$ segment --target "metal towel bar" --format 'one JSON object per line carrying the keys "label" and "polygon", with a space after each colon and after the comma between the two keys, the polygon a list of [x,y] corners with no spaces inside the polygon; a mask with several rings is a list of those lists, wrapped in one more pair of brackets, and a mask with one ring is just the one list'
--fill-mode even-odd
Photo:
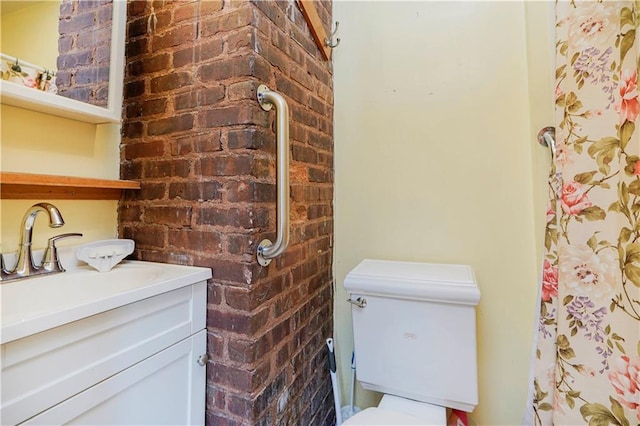
{"label": "metal towel bar", "polygon": [[555,128],[551,126],[547,127],[543,127],[538,133],[537,138],[539,143],[543,146],[549,148],[551,152],[552,158],[555,158],[556,152],[555,132]]}
{"label": "metal towel bar", "polygon": [[287,104],[283,96],[271,90],[265,85],[259,85],[257,92],[257,99],[263,110],[268,111],[275,106],[276,114],[276,128],[277,148],[276,152],[277,160],[276,182],[277,186],[277,235],[276,242],[272,243],[269,239],[262,240],[257,249],[257,259],[259,264],[263,266],[269,265],[272,259],[284,253],[288,246],[290,233],[289,224],[289,113]]}

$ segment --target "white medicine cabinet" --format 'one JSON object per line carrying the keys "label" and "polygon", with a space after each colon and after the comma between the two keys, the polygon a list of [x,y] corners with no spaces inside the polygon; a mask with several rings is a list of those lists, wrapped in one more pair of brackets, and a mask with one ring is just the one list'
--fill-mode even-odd
{"label": "white medicine cabinet", "polygon": [[[121,116],[124,68],[124,46],[127,4],[125,0],[113,0],[112,9],[110,54],[108,94],[106,107],[94,105],[57,94],[39,90],[6,80],[0,80],[0,101],[2,105],[8,105],[89,123],[97,124],[108,123],[120,123]],[[39,2],[22,2],[7,0],[3,0],[0,9],[4,19],[11,13],[24,13],[16,8],[33,7]],[[43,40],[48,37],[58,41],[58,34],[42,35]],[[9,55],[20,60],[20,52]],[[6,62],[7,52],[2,52]],[[38,28],[30,28],[30,32]],[[15,37],[21,37],[18,33]],[[3,45],[7,44],[3,39]],[[3,38],[6,38],[3,31]]]}

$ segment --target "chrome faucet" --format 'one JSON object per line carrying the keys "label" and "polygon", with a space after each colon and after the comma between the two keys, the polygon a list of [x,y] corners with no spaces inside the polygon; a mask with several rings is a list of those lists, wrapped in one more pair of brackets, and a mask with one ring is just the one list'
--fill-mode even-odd
{"label": "chrome faucet", "polygon": [[[82,234],[65,234],[54,237],[49,240],[49,245],[47,249],[47,254],[40,265],[35,265],[33,260],[32,245],[32,233],[37,215],[41,212],[47,213],[49,218],[49,226],[52,228],[57,228],[64,225],[64,221],[60,212],[53,204],[44,202],[35,204],[28,209],[23,218],[21,226],[21,236],[18,248],[17,260],[15,266],[10,270],[6,269],[1,254],[0,257],[0,269],[1,271],[0,280],[5,281],[16,279],[25,278],[31,276],[65,271],[58,264],[57,254],[55,245],[55,241],[62,238],[74,236],[82,236]],[[51,263],[55,263],[55,267],[52,267]]]}

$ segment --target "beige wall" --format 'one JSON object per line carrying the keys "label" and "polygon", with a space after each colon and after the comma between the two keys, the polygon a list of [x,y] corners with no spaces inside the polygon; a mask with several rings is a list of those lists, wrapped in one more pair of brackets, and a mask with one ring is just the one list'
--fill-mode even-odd
{"label": "beige wall", "polygon": [[[119,179],[119,160],[120,126],[112,124],[94,125],[3,105],[0,110],[0,170],[4,171],[114,179]],[[61,242],[60,246],[117,237],[117,201],[32,200],[2,200],[0,204],[0,253],[16,251],[19,238],[21,220],[25,211],[35,202],[48,201],[56,205],[62,213],[66,223],[62,229],[48,229],[45,217],[37,219],[34,234],[34,248],[46,247],[46,239],[54,235],[69,232],[83,232],[85,237]],[[55,68],[57,55],[57,32],[59,1],[30,2],[24,8],[25,2],[21,2],[18,10],[7,9],[15,6],[18,2],[2,2],[2,42],[0,48],[2,52],[48,68]]]}
{"label": "beige wall", "polygon": [[48,69],[57,69],[58,37],[58,21],[60,2],[51,0],[43,1],[11,1],[3,0],[0,5],[1,19],[0,25],[1,33],[0,52]]}
{"label": "beige wall", "polygon": [[[548,25],[545,14],[536,8],[530,14],[523,2],[334,2],[334,19],[340,22],[341,45],[334,50],[336,199],[335,204],[335,328],[346,404],[349,359],[352,343],[350,312],[343,286],[345,274],[364,258],[472,264],[483,296],[477,311],[479,363],[479,405],[472,416],[478,424],[520,424],[526,398],[537,285],[540,240],[545,209],[542,196],[549,154],[533,140],[540,120],[550,119],[552,110],[534,114],[529,106],[546,108],[545,99],[532,99],[530,91],[548,91],[549,55],[546,62],[528,62],[527,49],[536,48],[532,60],[553,49],[545,36],[536,41],[527,39],[527,24]],[[362,408],[377,402],[377,396],[358,389],[357,404]]]}
{"label": "beige wall", "polygon": [[[530,120],[532,132],[531,137],[535,137],[542,128],[554,125],[554,114],[555,44],[555,11],[554,2],[526,2],[525,6],[526,16],[528,73]],[[551,158],[549,149],[545,149],[536,141],[532,144],[533,190],[534,204],[537,210],[535,217],[536,225],[536,252],[538,256],[537,265],[542,265],[544,230],[546,215],[542,213],[541,209],[546,209],[548,195],[547,178],[550,170]]]}
{"label": "beige wall", "polygon": [[[0,112],[1,127],[0,132],[0,170],[4,171],[114,179],[119,178],[119,156],[120,126],[111,124],[99,125],[88,124],[13,107],[2,105]],[[102,239],[117,238],[117,201],[33,200],[2,200],[0,206],[0,252],[11,252],[16,250],[19,238],[21,218],[28,207],[37,202],[48,201],[60,208],[66,223],[63,228],[55,229],[48,228],[44,217],[38,219],[34,233],[34,248],[46,247],[46,239],[54,235],[69,232],[83,232],[84,236],[81,240],[75,239],[63,242],[59,245],[70,245]]]}

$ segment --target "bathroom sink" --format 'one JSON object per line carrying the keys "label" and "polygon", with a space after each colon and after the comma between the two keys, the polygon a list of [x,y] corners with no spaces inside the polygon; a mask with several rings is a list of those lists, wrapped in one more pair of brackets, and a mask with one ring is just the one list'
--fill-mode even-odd
{"label": "bathroom sink", "polygon": [[0,285],[1,327],[0,342],[4,343],[128,304],[169,291],[211,278],[211,269],[205,268],[137,261],[124,261],[108,272],[98,272],[88,266],[82,266],[66,272],[5,283]]}

